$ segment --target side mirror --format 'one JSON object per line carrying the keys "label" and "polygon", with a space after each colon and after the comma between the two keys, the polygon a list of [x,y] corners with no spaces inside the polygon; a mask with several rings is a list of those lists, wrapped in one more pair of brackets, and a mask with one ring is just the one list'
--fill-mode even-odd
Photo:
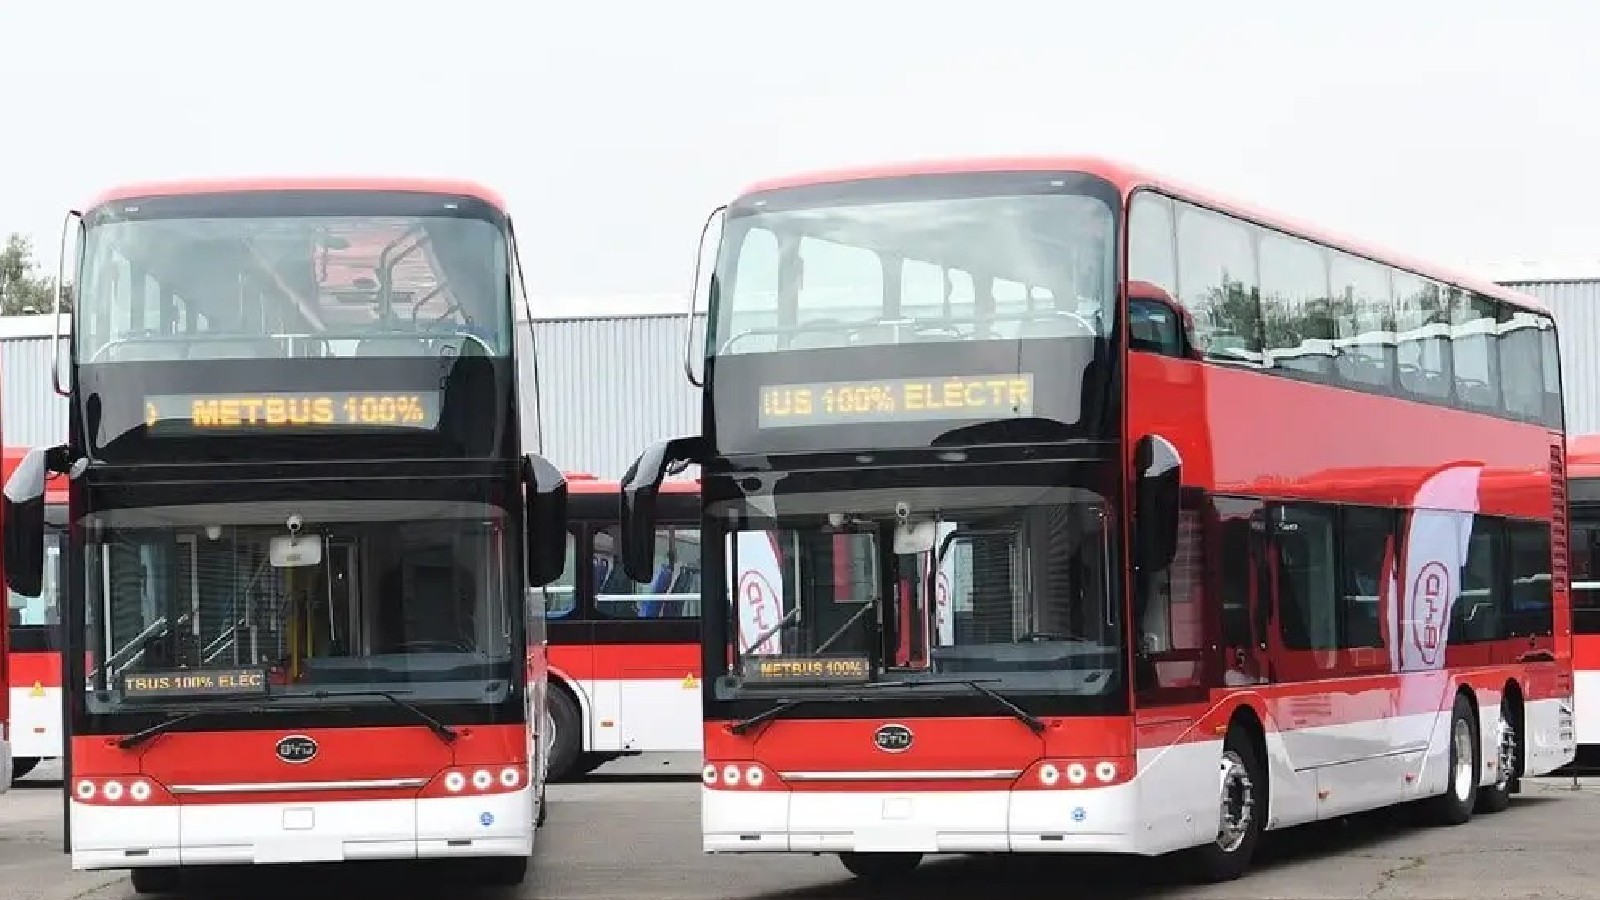
{"label": "side mirror", "polygon": [[625,573],[635,582],[650,583],[655,573],[655,534],[659,491],[668,468],[676,463],[700,461],[704,454],[705,444],[703,436],[691,436],[656,442],[645,449],[623,476],[619,515],[622,565]]}
{"label": "side mirror", "polygon": [[1181,489],[1181,460],[1176,449],[1168,440],[1158,435],[1146,435],[1139,440],[1135,448],[1135,492],[1134,529],[1137,565],[1146,572],[1164,568],[1171,563],[1176,553]]}
{"label": "side mirror", "polygon": [[6,482],[0,502],[0,528],[3,532],[3,562],[6,584],[10,590],[24,596],[37,597],[42,591],[44,556],[44,530],[45,486],[49,468],[46,449],[34,449],[27,452]]}
{"label": "side mirror", "polygon": [[527,577],[530,587],[544,587],[561,577],[565,568],[568,484],[563,473],[547,460],[537,454],[527,454],[523,461],[523,478],[525,491],[524,532]]}

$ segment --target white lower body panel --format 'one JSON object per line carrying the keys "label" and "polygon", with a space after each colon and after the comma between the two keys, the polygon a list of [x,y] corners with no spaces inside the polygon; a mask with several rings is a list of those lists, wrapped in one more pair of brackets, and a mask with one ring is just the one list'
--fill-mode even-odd
{"label": "white lower body panel", "polygon": [[909,852],[928,853],[1009,852],[1143,852],[1142,841],[1135,824],[1137,808],[1135,783],[1103,788],[1053,791],[817,792],[703,790],[703,849],[707,852]]}
{"label": "white lower body panel", "polygon": [[531,855],[534,836],[535,797],[531,788],[516,792],[469,797],[324,802],[138,806],[132,805],[93,805],[71,802],[72,865],[74,869],[120,869],[145,866],[300,863]]}
{"label": "white lower body panel", "polygon": [[40,688],[37,697],[31,687],[11,687],[10,692],[10,706],[12,747],[15,757],[48,759],[62,757],[61,696],[59,688],[49,687]]}

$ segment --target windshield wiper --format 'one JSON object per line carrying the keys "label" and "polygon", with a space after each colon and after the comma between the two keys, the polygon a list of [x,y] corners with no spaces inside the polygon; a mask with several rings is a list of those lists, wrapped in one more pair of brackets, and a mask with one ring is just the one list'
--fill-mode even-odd
{"label": "windshield wiper", "polygon": [[262,711],[266,707],[255,705],[242,707],[238,706],[214,707],[179,714],[133,734],[125,736],[117,740],[117,746],[121,749],[130,749],[169,731],[182,723],[201,717],[226,713],[255,712]]}
{"label": "windshield wiper", "polygon": [[924,685],[963,685],[988,698],[1005,709],[1014,717],[1036,734],[1042,733],[1046,728],[1044,721],[1028,712],[1002,695],[984,685],[985,681],[993,683],[1001,679],[927,679],[923,680],[891,681],[871,682],[870,687],[912,687]]}
{"label": "windshield wiper", "polygon": [[401,699],[393,692],[372,690],[342,691],[317,690],[307,695],[317,699],[325,699],[349,697],[378,697],[386,700],[397,707],[407,712],[424,724],[441,740],[447,744],[453,743],[460,734],[457,730],[446,725],[413,704]]}
{"label": "windshield wiper", "polygon": [[799,706],[812,703],[825,702],[859,702],[866,698],[856,695],[839,696],[838,695],[778,699],[775,705],[761,712],[728,726],[729,732],[735,735],[742,735],[758,725],[778,717]]}

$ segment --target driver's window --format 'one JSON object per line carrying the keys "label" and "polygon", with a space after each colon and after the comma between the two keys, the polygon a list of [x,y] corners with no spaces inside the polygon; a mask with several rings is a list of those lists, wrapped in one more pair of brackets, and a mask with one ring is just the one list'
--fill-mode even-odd
{"label": "driver's window", "polygon": [[562,574],[557,580],[541,589],[544,600],[546,619],[562,619],[570,615],[576,607],[577,596],[575,588],[576,570],[575,560],[576,538],[569,532],[566,537],[565,558]]}

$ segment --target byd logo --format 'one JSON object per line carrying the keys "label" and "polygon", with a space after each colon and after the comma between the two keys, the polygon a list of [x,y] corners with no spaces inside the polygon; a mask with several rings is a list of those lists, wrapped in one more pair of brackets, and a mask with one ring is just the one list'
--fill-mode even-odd
{"label": "byd logo", "polygon": [[280,739],[275,746],[275,753],[280,760],[289,764],[300,764],[307,763],[315,757],[318,751],[318,745],[315,740],[308,736],[302,735],[290,735]]}
{"label": "byd logo", "polygon": [[1436,560],[1425,563],[1416,577],[1411,595],[1411,605],[1413,621],[1412,636],[1413,644],[1424,664],[1432,666],[1437,662],[1444,630],[1444,618],[1447,612],[1451,594],[1451,581],[1449,571],[1445,565]]}

